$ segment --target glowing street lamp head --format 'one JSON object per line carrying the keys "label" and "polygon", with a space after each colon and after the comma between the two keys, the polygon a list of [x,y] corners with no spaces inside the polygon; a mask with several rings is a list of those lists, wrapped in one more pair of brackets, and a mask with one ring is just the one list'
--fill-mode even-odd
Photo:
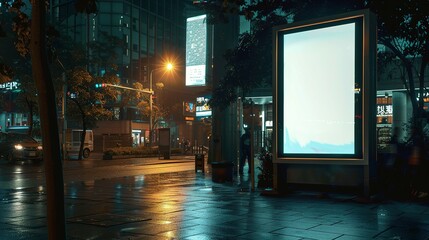
{"label": "glowing street lamp head", "polygon": [[174,67],[172,63],[167,63],[167,64],[166,66],[167,70],[171,71],[169,70],[173,70]]}

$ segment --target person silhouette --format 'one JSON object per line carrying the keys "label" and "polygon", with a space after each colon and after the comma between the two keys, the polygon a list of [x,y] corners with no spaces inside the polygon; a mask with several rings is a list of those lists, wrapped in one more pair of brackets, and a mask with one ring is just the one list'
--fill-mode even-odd
{"label": "person silhouette", "polygon": [[251,150],[250,131],[248,128],[245,128],[245,132],[240,138],[240,157],[239,170],[239,174],[242,175],[243,174],[243,170],[245,163],[245,162],[247,158],[249,168],[248,172],[250,173],[251,169],[251,161],[250,156]]}

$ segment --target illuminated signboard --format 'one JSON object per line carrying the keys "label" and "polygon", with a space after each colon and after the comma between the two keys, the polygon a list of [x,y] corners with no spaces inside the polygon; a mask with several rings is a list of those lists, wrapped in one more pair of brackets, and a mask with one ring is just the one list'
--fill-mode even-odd
{"label": "illuminated signboard", "polygon": [[377,114],[378,118],[380,116],[393,116],[393,105],[378,105],[377,108]]}
{"label": "illuminated signboard", "polygon": [[207,30],[206,15],[199,15],[201,16],[192,17],[187,19],[186,34],[186,80],[185,82],[186,86],[204,86],[206,83],[206,68],[207,34]]}
{"label": "illuminated signboard", "polygon": [[195,117],[184,116],[186,117],[184,118],[186,122],[187,121],[194,121],[195,119]]}
{"label": "illuminated signboard", "polygon": [[277,105],[276,124],[276,151],[279,159],[315,159],[362,159],[364,151],[363,130],[363,112],[368,111],[364,116],[369,118],[371,111],[364,107],[364,97],[373,98],[375,104],[375,91],[370,93],[368,84],[364,87],[364,81],[369,81],[369,77],[364,78],[368,73],[364,71],[363,47],[364,43],[364,13],[358,14],[312,22],[311,21],[278,27],[275,31],[276,42],[275,47],[276,72],[275,70],[276,86],[275,91]]}
{"label": "illuminated signboard", "polygon": [[183,115],[186,116],[195,116],[196,108],[196,104],[193,102],[183,102]]}
{"label": "illuminated signboard", "polygon": [[[425,92],[423,94],[423,100],[425,103],[429,102],[429,93]],[[420,97],[420,92],[417,92],[417,101],[419,101]]]}
{"label": "illuminated signboard", "polygon": [[202,118],[209,117],[213,114],[212,113],[210,106],[209,107],[208,103],[210,99],[207,97],[197,97],[196,102],[196,117],[198,118]]}
{"label": "illuminated signboard", "polygon": [[8,83],[4,83],[0,84],[0,90],[17,90],[18,88],[18,84],[19,86],[18,82],[6,82]]}

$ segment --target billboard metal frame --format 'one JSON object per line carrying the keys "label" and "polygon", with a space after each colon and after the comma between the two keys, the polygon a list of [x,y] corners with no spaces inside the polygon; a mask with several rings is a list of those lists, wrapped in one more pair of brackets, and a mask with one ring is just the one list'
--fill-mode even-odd
{"label": "billboard metal frame", "polygon": [[[274,172],[275,178],[282,174],[279,169],[285,169],[276,167],[280,164],[311,164],[315,165],[326,164],[363,166],[364,172],[364,179],[365,193],[369,194],[369,184],[370,180],[374,175],[374,168],[376,161],[376,49],[377,45],[376,36],[376,16],[367,9],[327,17],[284,25],[273,28],[273,95],[274,130],[272,154],[273,152]],[[283,90],[279,88],[279,82],[284,76],[279,76],[282,71],[280,64],[283,60],[279,58],[281,48],[279,41],[279,36],[283,35],[288,31],[303,31],[316,28],[321,25],[334,25],[353,20],[358,20],[362,22],[362,52],[358,58],[361,63],[361,69],[356,69],[356,71],[363,71],[359,74],[361,77],[361,107],[361,127],[358,127],[362,133],[359,145],[362,149],[361,154],[356,154],[352,156],[332,155],[299,155],[293,156],[279,153],[279,139],[283,137],[282,133],[279,128],[281,124],[278,118],[282,119],[283,109],[283,102],[279,102],[279,96]],[[279,183],[275,181],[275,189]]]}

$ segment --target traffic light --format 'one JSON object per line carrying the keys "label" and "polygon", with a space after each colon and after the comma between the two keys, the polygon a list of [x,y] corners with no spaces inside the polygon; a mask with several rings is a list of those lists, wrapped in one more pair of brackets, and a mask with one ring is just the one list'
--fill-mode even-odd
{"label": "traffic light", "polygon": [[101,88],[106,87],[106,84],[104,83],[96,83],[95,86],[95,88]]}

